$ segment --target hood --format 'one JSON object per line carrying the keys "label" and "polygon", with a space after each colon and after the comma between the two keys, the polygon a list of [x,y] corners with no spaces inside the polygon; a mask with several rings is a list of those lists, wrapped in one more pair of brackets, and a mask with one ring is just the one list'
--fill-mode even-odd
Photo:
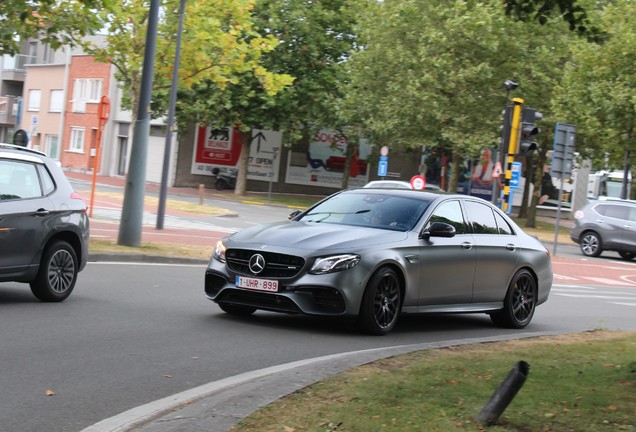
{"label": "hood", "polygon": [[261,248],[265,245],[274,248],[287,248],[318,251],[327,248],[331,250],[346,249],[352,250],[401,241],[407,238],[408,233],[404,232],[346,225],[306,222],[284,221],[249,228],[236,233],[229,237],[228,247],[241,248]]}

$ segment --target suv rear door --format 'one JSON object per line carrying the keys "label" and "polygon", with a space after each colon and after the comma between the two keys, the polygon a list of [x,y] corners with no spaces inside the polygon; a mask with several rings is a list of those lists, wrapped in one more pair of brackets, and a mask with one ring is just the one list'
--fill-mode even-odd
{"label": "suv rear door", "polygon": [[45,195],[40,178],[42,173],[48,173],[42,164],[35,161],[4,158],[0,160],[0,244],[4,245],[0,249],[0,277],[25,274],[30,265],[37,266],[42,245],[49,234],[50,220],[55,214],[52,201]]}

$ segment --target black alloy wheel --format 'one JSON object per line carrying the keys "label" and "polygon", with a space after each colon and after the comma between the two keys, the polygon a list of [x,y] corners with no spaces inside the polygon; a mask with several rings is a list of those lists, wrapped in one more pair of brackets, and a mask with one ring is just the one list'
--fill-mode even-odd
{"label": "black alloy wheel", "polygon": [[517,272],[513,278],[505,297],[503,310],[490,314],[492,321],[498,326],[506,328],[511,328],[520,329],[525,327],[530,323],[535,311],[537,300],[537,287],[535,279],[528,270],[522,269]]}
{"label": "black alloy wheel", "polygon": [[370,334],[377,335],[383,335],[389,333],[394,327],[398,319],[400,313],[402,302],[402,295],[401,291],[400,280],[395,271],[387,267],[378,270],[372,277],[365,291],[362,302],[359,317],[359,323],[363,331]]}
{"label": "black alloy wheel", "polygon": [[59,302],[65,300],[71,293],[75,285],[77,279],[79,263],[74,249],[66,241],[56,241],[47,247],[43,254],[38,273],[34,281],[30,283],[31,290],[35,297],[44,302]]}

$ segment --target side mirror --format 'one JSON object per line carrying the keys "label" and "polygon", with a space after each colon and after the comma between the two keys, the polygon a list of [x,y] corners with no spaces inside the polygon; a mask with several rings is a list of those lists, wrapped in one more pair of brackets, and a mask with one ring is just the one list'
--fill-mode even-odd
{"label": "side mirror", "polygon": [[298,216],[303,213],[303,211],[298,209],[293,211],[288,215],[288,220],[292,220],[296,218]]}
{"label": "side mirror", "polygon": [[429,228],[422,232],[421,238],[428,239],[431,237],[440,237],[449,238],[454,237],[456,233],[456,229],[451,225],[447,223],[443,222],[433,222]]}

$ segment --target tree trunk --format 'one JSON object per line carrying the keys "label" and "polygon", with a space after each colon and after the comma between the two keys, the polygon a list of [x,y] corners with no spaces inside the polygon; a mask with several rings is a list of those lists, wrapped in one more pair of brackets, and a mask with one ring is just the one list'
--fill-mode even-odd
{"label": "tree trunk", "polygon": [[461,157],[458,149],[453,148],[451,158],[451,174],[448,186],[447,191],[452,193],[456,193],[457,191],[459,180],[459,175],[461,163]]}
{"label": "tree trunk", "polygon": [[528,202],[530,191],[530,183],[534,169],[534,156],[532,152],[531,152],[525,156],[525,167],[524,172],[526,181],[525,181],[521,204],[518,216],[519,218],[523,218],[527,217],[528,209]]}
{"label": "tree trunk", "polygon": [[247,132],[239,132],[241,147],[241,151],[239,159],[239,169],[236,181],[235,191],[235,195],[246,196],[247,177],[252,134],[252,129]]}
{"label": "tree trunk", "polygon": [[538,203],[541,186],[541,182],[544,168],[547,158],[547,151],[540,149],[538,154],[537,163],[535,169],[535,180],[534,178],[532,197],[530,205],[528,209],[527,217],[525,227],[532,228],[536,228],[536,207]]}

